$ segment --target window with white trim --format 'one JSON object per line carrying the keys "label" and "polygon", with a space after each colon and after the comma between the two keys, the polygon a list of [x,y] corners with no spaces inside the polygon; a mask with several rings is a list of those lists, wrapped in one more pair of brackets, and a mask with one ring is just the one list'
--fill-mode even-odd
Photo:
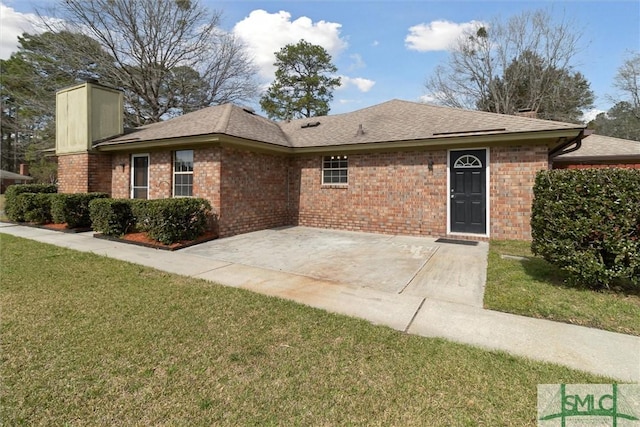
{"label": "window with white trim", "polygon": [[323,171],[322,184],[340,184],[344,185],[348,183],[348,160],[346,154],[341,156],[323,156]]}
{"label": "window with white trim", "polygon": [[174,157],[173,161],[174,165],[174,197],[191,197],[193,194],[193,170],[194,160],[193,150],[182,150],[174,152]]}

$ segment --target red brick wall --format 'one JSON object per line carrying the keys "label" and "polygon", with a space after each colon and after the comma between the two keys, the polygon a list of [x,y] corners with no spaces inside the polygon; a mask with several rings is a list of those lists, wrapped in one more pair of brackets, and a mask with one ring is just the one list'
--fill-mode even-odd
{"label": "red brick wall", "polygon": [[112,162],[111,155],[107,154],[89,154],[90,158],[89,163],[89,192],[100,192],[111,193],[111,184]]}
{"label": "red brick wall", "polygon": [[72,154],[60,156],[58,158],[58,191],[61,193],[80,193],[88,191],[88,168],[89,156],[86,152],[82,154]]}
{"label": "red brick wall", "polygon": [[161,151],[159,152],[153,152],[149,153],[149,199],[156,199],[171,198],[173,194],[173,180],[172,151]]}
{"label": "red brick wall", "polygon": [[62,155],[58,157],[58,192],[63,193],[104,192],[111,193],[111,173],[112,162],[110,154],[84,153],[74,154]]}
{"label": "red brick wall", "polygon": [[[321,185],[322,156],[303,157],[292,160],[292,181],[290,187],[292,198],[298,202],[292,206],[293,216],[291,223],[308,226],[396,234],[423,235],[436,237],[447,235],[447,151],[436,151],[349,155],[349,184],[345,187]],[[490,152],[490,234],[491,238],[527,240],[531,239],[530,224],[531,204],[533,196],[532,188],[537,171],[548,168],[547,147],[521,146],[517,147],[491,147]],[[433,160],[433,171],[428,170],[429,159]]]}
{"label": "red brick wall", "polygon": [[[292,223],[309,226],[372,232],[420,235],[446,235],[447,171],[445,150],[430,152],[412,152],[369,154],[352,154],[348,156],[348,187],[321,185],[322,156],[302,157],[293,160],[291,193],[299,200],[292,210],[299,213]],[[434,162],[433,171],[429,171],[428,163],[431,158]]]}
{"label": "red brick wall", "polygon": [[[219,148],[205,148],[203,149],[194,149],[194,181],[193,193],[194,197],[200,197],[210,200],[214,208],[219,209],[220,201],[219,193],[220,159]],[[173,197],[173,151],[148,152],[149,158],[149,197],[155,199]],[[130,198],[131,173],[130,169],[131,161],[131,154],[114,154],[112,160],[112,192],[114,198]]]}
{"label": "red brick wall", "polygon": [[[208,199],[219,216],[219,230],[221,237],[290,224],[319,227],[396,234],[436,236],[446,236],[447,218],[447,150],[349,155],[349,183],[347,187],[321,185],[322,156],[287,157],[217,147],[194,149],[194,196]],[[490,152],[490,234],[492,238],[530,240],[530,214],[533,195],[532,189],[537,171],[548,168],[547,147],[523,146],[514,147],[491,147]],[[130,198],[130,154],[98,155],[94,154],[60,155],[60,192],[106,191],[119,198]],[[171,151],[150,152],[150,198],[171,197],[173,180]],[[428,162],[433,160],[433,170],[429,171]]]}
{"label": "red brick wall", "polygon": [[[166,151],[161,152],[141,153],[149,155],[149,199],[159,199],[172,197],[172,152]],[[131,154],[114,154],[112,160],[112,173],[111,177],[112,193],[114,198],[131,198]]]}
{"label": "red brick wall", "polygon": [[548,156],[548,150],[546,146],[527,146],[501,147],[490,147],[490,185],[491,189],[490,196],[491,238],[500,239],[531,240],[530,220],[533,197],[533,188],[537,171],[549,169]]}
{"label": "red brick wall", "polygon": [[204,148],[194,150],[194,172],[193,183],[194,181],[193,194],[196,197],[200,197],[209,200],[216,214],[220,212],[220,173],[221,168],[220,164],[221,152],[221,148]]}
{"label": "red brick wall", "polygon": [[[287,157],[266,155],[215,147],[215,148],[194,148],[193,196],[205,198],[210,201],[215,213],[219,215],[218,230],[221,237],[288,224],[287,197],[286,191],[288,158]],[[153,199],[172,197],[173,175],[173,151],[157,151],[149,153],[149,197]],[[113,157],[113,197],[130,198],[130,154],[120,154]]]}
{"label": "red brick wall", "polygon": [[599,168],[612,168],[635,169],[640,169],[640,163],[622,163],[600,164],[574,164],[558,163],[554,163],[553,166],[554,169],[576,169]]}
{"label": "red brick wall", "polygon": [[269,155],[223,148],[221,153],[220,182],[220,202],[219,233],[222,237],[289,224],[289,218],[287,204],[287,172],[289,160],[284,156]]}
{"label": "red brick wall", "polygon": [[117,153],[112,156],[112,174],[111,193],[114,198],[130,198],[130,155]]}

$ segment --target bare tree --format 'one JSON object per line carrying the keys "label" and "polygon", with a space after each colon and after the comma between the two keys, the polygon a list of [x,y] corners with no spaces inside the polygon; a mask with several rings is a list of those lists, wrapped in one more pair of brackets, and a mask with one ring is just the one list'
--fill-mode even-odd
{"label": "bare tree", "polygon": [[[23,34],[18,40],[19,44],[18,49],[8,60],[0,60],[0,111],[2,116],[0,122],[0,162],[3,169],[17,171],[18,164],[28,160],[33,177],[39,178],[37,170],[47,169],[46,176],[52,171],[51,164],[45,159],[41,159],[44,150],[53,147],[55,136],[55,91],[88,78],[96,78],[102,74],[102,70],[96,65],[101,62],[110,62],[108,57],[97,42],[90,37],[77,33],[62,32],[54,33],[46,32],[38,35]],[[70,55],[69,50],[82,45],[82,51],[87,55]]]}
{"label": "bare tree", "polygon": [[614,86],[622,92],[624,100],[630,104],[634,115],[636,118],[640,119],[640,52],[632,53],[619,68],[614,79]]}
{"label": "bare tree", "polygon": [[[46,23],[52,31],[68,30],[88,35],[97,41],[112,60],[100,65],[105,71],[103,77],[105,82],[124,89],[130,124],[138,125],[160,121],[164,117],[181,113],[213,104],[254,99],[257,92],[257,84],[254,79],[256,70],[241,44],[231,35],[218,28],[221,17],[219,12],[210,12],[195,0],[59,0],[60,19],[52,24],[50,19]],[[175,87],[183,85],[185,76],[190,76],[189,86],[191,91],[190,103],[184,104],[185,96]],[[184,73],[190,68],[192,73]],[[198,105],[192,105],[195,99]]]}
{"label": "bare tree", "polygon": [[618,89],[616,96],[607,96],[614,104],[607,112],[598,114],[595,119],[588,124],[589,128],[593,129],[599,134],[625,139],[640,141],[640,52],[631,52],[628,58],[626,58],[618,69],[612,85]]}
{"label": "bare tree", "polygon": [[527,11],[504,22],[496,19],[488,25],[480,24],[475,28],[466,32],[452,47],[447,63],[437,67],[433,75],[427,79],[425,86],[430,95],[441,104],[459,108],[479,109],[512,115],[521,109],[532,109],[544,118],[559,120],[576,120],[581,108],[587,108],[593,103],[593,96],[588,84],[581,74],[573,72],[571,62],[578,51],[580,33],[576,31],[577,25],[563,20],[556,23],[548,11],[539,10],[533,12]]}

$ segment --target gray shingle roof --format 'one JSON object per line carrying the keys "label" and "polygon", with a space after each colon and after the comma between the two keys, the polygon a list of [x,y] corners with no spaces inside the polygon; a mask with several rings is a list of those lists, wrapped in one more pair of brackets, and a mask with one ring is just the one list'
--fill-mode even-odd
{"label": "gray shingle roof", "polygon": [[33,177],[19,174],[17,173],[12,172],[3,170],[0,170],[0,177],[1,179],[12,180],[33,180]]}
{"label": "gray shingle roof", "polygon": [[[387,102],[353,112],[338,115],[291,121],[280,125],[294,147],[325,146],[382,142],[419,140],[457,136],[464,136],[554,130],[577,129],[582,127],[574,124],[541,120],[515,116],[450,108],[399,100],[392,100]],[[321,123],[314,127],[302,128],[303,123]],[[362,124],[362,133],[358,131]]]}
{"label": "gray shingle roof", "polygon": [[303,119],[277,123],[247,111],[241,107],[230,104],[210,107],[169,120],[141,127],[130,133],[96,144],[100,146],[218,134],[225,135],[292,148],[325,147],[382,142],[411,141],[461,136],[494,135],[542,131],[581,129],[580,125],[484,112],[464,110],[399,100],[392,100],[387,102],[349,113]]}
{"label": "gray shingle roof", "polygon": [[288,146],[287,139],[277,124],[263,117],[257,115],[244,108],[231,104],[225,104],[206,108],[165,121],[140,127],[124,135],[108,140],[97,145],[111,145],[129,142],[138,142],[206,135],[221,134],[274,144]]}
{"label": "gray shingle roof", "polygon": [[561,155],[556,157],[555,161],[573,161],[582,159],[587,160],[599,160],[610,159],[633,158],[640,159],[640,142],[636,141],[616,138],[594,134],[583,138],[581,148],[576,151]]}

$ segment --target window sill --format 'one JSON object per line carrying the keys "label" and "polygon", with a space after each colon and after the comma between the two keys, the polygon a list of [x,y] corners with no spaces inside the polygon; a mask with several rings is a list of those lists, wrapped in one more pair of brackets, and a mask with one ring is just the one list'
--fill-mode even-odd
{"label": "window sill", "polygon": [[321,189],[348,189],[348,184],[321,184]]}

